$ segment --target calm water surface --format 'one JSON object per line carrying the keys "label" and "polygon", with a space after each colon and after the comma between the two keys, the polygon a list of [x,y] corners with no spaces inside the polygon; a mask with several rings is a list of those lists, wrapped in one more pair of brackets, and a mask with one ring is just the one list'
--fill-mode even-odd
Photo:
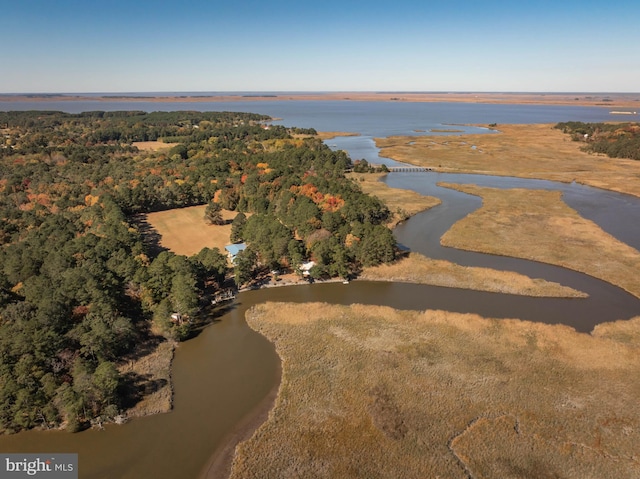
{"label": "calm water surface", "polygon": [[[541,299],[418,285],[359,282],[300,286],[241,293],[236,303],[198,337],[179,346],[173,365],[174,408],[171,413],[133,420],[124,426],[109,426],[103,431],[87,431],[77,434],[61,432],[29,432],[0,438],[0,450],[6,452],[78,452],[80,461],[80,478],[189,478],[198,476],[214,451],[239,422],[265,397],[277,378],[279,361],[272,345],[245,324],[244,313],[248,307],[268,300],[279,301],[382,304],[401,309],[438,309],[476,313],[490,317],[514,317],[536,321],[568,324],[582,331],[588,331],[599,322],[628,318],[640,313],[639,301],[617,288],[589,277],[558,268],[526,261],[465,252],[439,247],[439,237],[450,224],[480,205],[477,198],[437,187],[434,181],[467,182],[501,187],[562,188],[567,202],[623,240],[637,247],[640,203],[637,199],[582,187],[529,180],[484,178],[471,175],[448,175],[444,178],[428,174],[392,174],[386,180],[391,186],[409,188],[443,198],[443,205],[408,221],[396,231],[399,241],[415,250],[460,262],[523,271],[536,277],[555,278],[564,284],[577,286],[593,295],[588,299]],[[607,109],[578,107],[360,102],[277,102],[174,103],[62,102],[58,103],[0,104],[0,110],[19,109],[51,109],[76,112],[91,110],[217,110],[250,111],[282,118],[281,123],[327,131],[355,131],[362,135],[350,140],[329,140],[330,144],[349,150],[353,158],[378,159],[372,138],[400,134],[425,134],[414,130],[427,130],[455,123],[543,123],[572,120],[599,121],[610,120]]]}
{"label": "calm water surface", "polygon": [[51,110],[75,113],[86,111],[178,111],[182,110],[203,111],[235,111],[265,114],[280,119],[275,123],[290,126],[314,128],[319,131],[340,131],[357,132],[364,135],[381,137],[402,134],[421,134],[418,130],[428,131],[433,128],[467,129],[459,125],[501,123],[551,123],[574,120],[579,121],[612,121],[607,107],[583,107],[540,105],[506,105],[459,103],[399,102],[273,100],[275,101],[257,101],[219,102],[79,101],[0,102],[0,111]]}

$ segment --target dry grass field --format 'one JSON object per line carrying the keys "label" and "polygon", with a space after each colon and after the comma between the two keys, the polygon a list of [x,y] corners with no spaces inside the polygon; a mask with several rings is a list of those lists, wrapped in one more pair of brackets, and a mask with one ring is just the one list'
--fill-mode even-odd
{"label": "dry grass field", "polygon": [[635,296],[640,297],[640,252],[611,236],[594,223],[581,217],[578,213],[563,202],[559,191],[534,191],[519,189],[504,190],[480,187],[473,185],[451,185],[444,186],[482,197],[484,206],[455,224],[441,239],[443,245],[464,249],[524,258],[558,265],[591,275],[623,288]]}
{"label": "dry grass field", "polygon": [[238,212],[222,210],[223,218],[229,222],[225,225],[208,225],[203,218],[206,205],[202,205],[157,212],[146,214],[146,220],[161,237],[159,244],[175,253],[190,256],[196,254],[204,247],[212,248],[217,247],[223,254],[225,245],[230,243],[231,222]]}
{"label": "dry grass field", "polygon": [[381,150],[381,155],[399,161],[421,166],[432,167],[441,172],[458,172],[545,179],[569,183],[573,181],[592,186],[640,196],[640,161],[613,159],[580,151],[580,144],[571,140],[569,136],[549,125],[498,125],[499,133],[453,136],[392,137],[375,140]]}
{"label": "dry grass field", "polygon": [[142,141],[138,142],[133,142],[132,145],[143,151],[160,151],[167,150],[179,144],[177,143],[165,143],[161,141]]}
{"label": "dry grass field", "polygon": [[499,320],[439,311],[411,312],[376,306],[332,306],[324,304],[262,304],[248,314],[249,325],[274,342],[283,364],[283,375],[276,403],[267,420],[246,443],[239,444],[231,473],[232,479],[286,477],[363,478],[538,478],[615,479],[640,477],[640,403],[636,400],[640,393],[640,319],[600,325],[589,336],[566,327],[511,320]]}

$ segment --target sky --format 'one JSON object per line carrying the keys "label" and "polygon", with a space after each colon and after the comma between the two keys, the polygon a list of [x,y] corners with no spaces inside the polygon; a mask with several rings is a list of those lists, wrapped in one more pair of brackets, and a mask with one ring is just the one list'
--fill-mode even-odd
{"label": "sky", "polygon": [[640,1],[512,0],[407,1],[355,0],[208,0],[0,0],[0,93],[169,92],[390,91],[557,92],[640,92]]}

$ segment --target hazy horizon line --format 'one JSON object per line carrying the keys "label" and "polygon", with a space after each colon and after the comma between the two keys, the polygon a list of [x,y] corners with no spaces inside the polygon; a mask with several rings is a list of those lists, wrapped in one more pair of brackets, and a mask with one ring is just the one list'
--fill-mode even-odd
{"label": "hazy horizon line", "polygon": [[160,95],[196,94],[217,95],[248,95],[257,94],[261,95],[276,94],[325,94],[348,93],[373,94],[538,94],[545,95],[576,94],[627,95],[640,94],[640,91],[630,91],[626,92],[618,91],[545,91],[487,90],[183,90],[172,90],[126,91],[81,91],[71,92],[67,91],[45,92],[30,91],[20,92],[0,92],[0,96],[66,96],[89,95]]}

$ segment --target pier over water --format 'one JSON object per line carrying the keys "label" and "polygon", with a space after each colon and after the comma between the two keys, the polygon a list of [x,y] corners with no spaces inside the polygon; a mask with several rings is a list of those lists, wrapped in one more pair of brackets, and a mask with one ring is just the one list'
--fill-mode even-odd
{"label": "pier over water", "polygon": [[388,169],[389,173],[400,172],[404,173],[411,172],[432,172],[434,168],[428,167],[417,167],[411,166],[403,167],[405,166],[401,167],[388,167]]}

